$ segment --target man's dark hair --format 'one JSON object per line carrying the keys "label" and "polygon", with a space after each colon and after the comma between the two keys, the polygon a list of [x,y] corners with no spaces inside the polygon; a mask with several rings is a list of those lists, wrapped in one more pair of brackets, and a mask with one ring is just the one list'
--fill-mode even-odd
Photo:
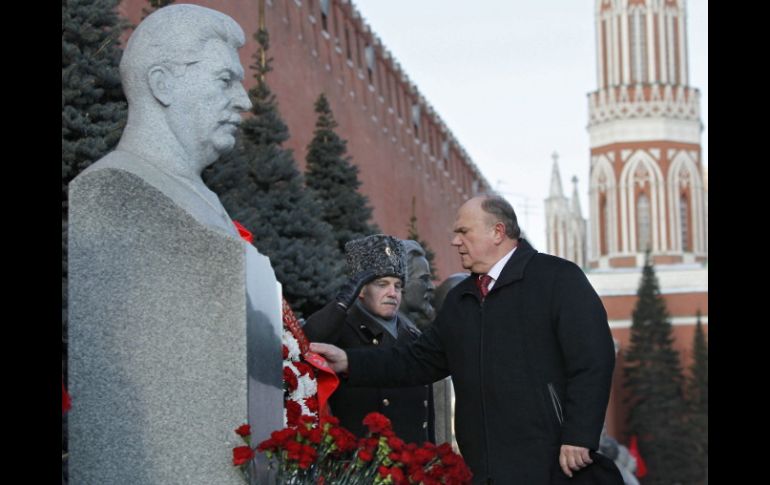
{"label": "man's dark hair", "polygon": [[483,210],[494,218],[495,223],[499,222],[504,224],[505,228],[505,232],[508,237],[515,240],[520,237],[521,231],[517,221],[517,217],[512,206],[501,196],[491,195],[482,201],[481,206]]}

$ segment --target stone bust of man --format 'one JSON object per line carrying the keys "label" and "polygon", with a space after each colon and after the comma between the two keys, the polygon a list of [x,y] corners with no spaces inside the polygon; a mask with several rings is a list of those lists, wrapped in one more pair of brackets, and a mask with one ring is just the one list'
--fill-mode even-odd
{"label": "stone bust of man", "polygon": [[430,271],[430,266],[427,260],[425,251],[419,243],[413,240],[404,240],[403,244],[407,260],[407,275],[403,298],[400,307],[400,312],[406,316],[421,329],[430,324],[435,316],[435,310],[432,303],[435,286],[432,281]]}
{"label": "stone bust of man", "polygon": [[120,63],[120,73],[128,105],[128,120],[117,149],[88,169],[115,168],[132,172],[158,188],[203,224],[233,234],[232,222],[215,194],[204,185],[201,178],[202,170],[234,147],[236,130],[241,120],[240,113],[249,110],[251,103],[242,84],[244,74],[237,51],[245,42],[243,30],[232,18],[217,11],[193,5],[180,4],[159,9],[140,23],[129,39]]}
{"label": "stone bust of man", "polygon": [[[77,402],[69,414],[70,483],[178,483],[183,469],[188,484],[237,485],[244,482],[238,469],[227,464],[240,440],[232,430],[247,417],[256,443],[268,437],[271,431],[281,427],[283,410],[280,291],[268,259],[242,240],[217,196],[204,185],[200,172],[233,147],[241,113],[252,106],[242,83],[244,72],[237,52],[246,39],[240,26],[228,15],[200,6],[181,4],[161,8],[142,21],[129,38],[120,63],[121,78],[128,103],[128,121],[117,148],[79,174],[69,185],[69,386]],[[260,483],[270,483],[267,461],[259,457],[252,464]],[[104,456],[121,456],[104,467]]]}

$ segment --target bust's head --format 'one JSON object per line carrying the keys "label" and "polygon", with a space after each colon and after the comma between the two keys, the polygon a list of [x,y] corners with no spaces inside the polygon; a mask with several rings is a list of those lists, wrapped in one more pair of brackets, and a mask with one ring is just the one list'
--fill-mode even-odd
{"label": "bust's head", "polygon": [[404,295],[401,305],[401,311],[408,315],[414,322],[420,326],[428,324],[434,319],[435,311],[432,303],[435,286],[432,281],[430,267],[425,251],[419,243],[413,240],[404,240],[403,244],[407,261],[407,274]]}
{"label": "bust's head", "polygon": [[251,104],[242,84],[244,73],[236,50],[244,44],[244,32],[231,17],[214,10],[194,5],[180,4],[161,8],[142,21],[130,37],[120,62],[120,73],[129,106],[129,118],[127,130],[140,128],[144,136],[167,136],[169,144],[177,143],[191,162],[203,165],[200,169],[213,162],[222,154],[232,149],[235,142],[234,135],[241,120],[240,113],[250,108]]}

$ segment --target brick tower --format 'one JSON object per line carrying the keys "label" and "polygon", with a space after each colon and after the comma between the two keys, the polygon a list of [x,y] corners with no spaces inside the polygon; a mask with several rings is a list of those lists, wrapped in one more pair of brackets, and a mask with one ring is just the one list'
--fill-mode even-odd
{"label": "brick tower", "polygon": [[590,151],[588,277],[604,302],[614,338],[619,349],[607,421],[609,433],[624,441],[625,415],[622,384],[624,352],[628,347],[632,314],[646,249],[650,253],[674,330],[674,343],[685,367],[689,365],[696,313],[701,311],[705,331],[708,327],[708,267],[707,194],[701,154],[700,92],[689,84],[685,0],[596,0],[595,9],[598,90],[588,94]]}

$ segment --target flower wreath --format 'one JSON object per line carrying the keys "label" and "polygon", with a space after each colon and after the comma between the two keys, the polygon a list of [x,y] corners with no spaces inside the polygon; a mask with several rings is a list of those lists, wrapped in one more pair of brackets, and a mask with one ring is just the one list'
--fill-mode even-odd
{"label": "flower wreath", "polygon": [[[327,401],[340,382],[323,357],[309,350],[309,341],[302,330],[299,322],[287,302],[282,297],[282,317],[283,323],[282,344],[284,393],[284,426],[298,425],[302,416],[310,418],[317,424],[320,416],[329,416]],[[241,237],[249,243],[253,245],[253,234],[237,221],[233,221]]]}

